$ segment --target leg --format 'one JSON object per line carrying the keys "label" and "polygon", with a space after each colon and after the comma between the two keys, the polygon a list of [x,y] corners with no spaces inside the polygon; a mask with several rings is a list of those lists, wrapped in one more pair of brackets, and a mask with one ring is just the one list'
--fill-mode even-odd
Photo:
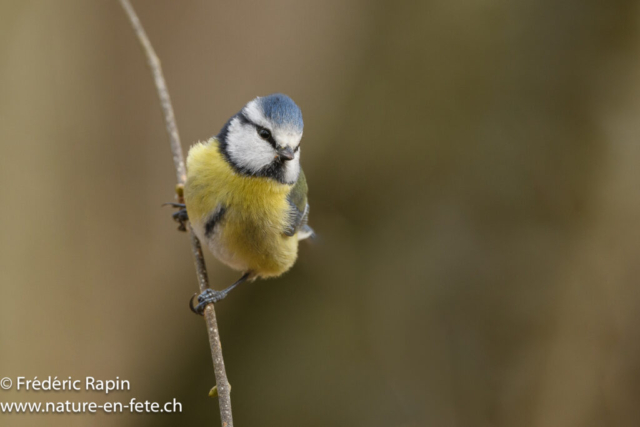
{"label": "leg", "polygon": [[196,295],[191,298],[189,302],[190,309],[196,314],[203,315],[205,309],[207,305],[211,303],[215,303],[225,298],[230,292],[232,290],[240,284],[246,281],[251,276],[251,272],[247,272],[239,279],[233,284],[225,289],[221,291],[216,291],[209,288],[197,297],[198,301],[198,305],[194,307],[193,303],[193,299]]}
{"label": "leg", "polygon": [[175,203],[165,203],[161,206],[169,205],[175,208],[181,208],[172,215],[173,219],[180,224],[178,228],[179,232],[180,231],[186,232],[186,223],[189,219],[185,204]]}

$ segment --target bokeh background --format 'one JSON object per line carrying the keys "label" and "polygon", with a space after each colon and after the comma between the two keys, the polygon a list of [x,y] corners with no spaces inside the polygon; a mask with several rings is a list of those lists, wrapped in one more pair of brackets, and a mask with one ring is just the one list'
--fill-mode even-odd
{"label": "bokeh background", "polygon": [[[310,184],[311,223],[321,238],[302,247],[298,264],[284,277],[241,287],[217,307],[237,426],[492,426],[583,427],[640,425],[640,64],[639,3],[616,0],[426,1],[360,0],[197,1],[137,0],[133,2],[163,64],[184,146],[216,134],[225,121],[253,97],[279,91],[290,95],[302,109],[305,122],[303,165]],[[182,414],[0,415],[2,426],[144,426],[219,425],[217,401],[206,396],[214,381],[204,322],[189,312],[186,301],[198,289],[188,242],[160,203],[173,200],[175,175],[155,88],[131,28],[117,1],[1,0],[0,13],[0,377],[119,378],[131,381],[132,391],[108,394],[0,391],[0,401],[171,401],[174,397],[184,405]],[[208,256],[212,284],[220,290],[238,275]]]}

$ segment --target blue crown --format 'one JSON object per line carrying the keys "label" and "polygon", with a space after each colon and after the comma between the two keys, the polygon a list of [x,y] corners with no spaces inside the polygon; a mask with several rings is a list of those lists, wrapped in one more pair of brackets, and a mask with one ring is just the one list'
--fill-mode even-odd
{"label": "blue crown", "polygon": [[297,131],[302,132],[303,128],[303,122],[301,110],[292,99],[285,95],[277,93],[263,97],[260,97],[258,102],[264,113],[265,117],[277,125],[283,127],[292,127]]}

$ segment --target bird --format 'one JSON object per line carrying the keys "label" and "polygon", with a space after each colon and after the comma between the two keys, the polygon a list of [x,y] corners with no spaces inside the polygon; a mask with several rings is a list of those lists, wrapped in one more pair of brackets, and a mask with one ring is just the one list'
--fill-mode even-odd
{"label": "bird", "polygon": [[181,208],[174,216],[184,230],[186,220],[190,223],[192,230],[218,260],[235,270],[242,272],[240,279],[222,291],[208,289],[197,297],[198,303],[195,307],[192,298],[189,304],[193,312],[202,315],[207,305],[222,300],[236,287],[244,282],[277,277],[289,270],[296,261],[299,241],[315,236],[313,229],[308,225],[309,207],[307,199],[308,185],[300,163],[301,149],[300,145],[304,127],[301,110],[289,96],[277,93],[251,100],[237,113],[230,118],[216,136],[192,146],[187,155],[187,178],[184,188],[184,204],[172,204]]}

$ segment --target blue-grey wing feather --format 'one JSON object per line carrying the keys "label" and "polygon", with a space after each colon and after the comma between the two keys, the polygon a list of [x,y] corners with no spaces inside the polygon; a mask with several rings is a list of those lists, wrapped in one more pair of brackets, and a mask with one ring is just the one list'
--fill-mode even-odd
{"label": "blue-grey wing feather", "polygon": [[308,226],[309,206],[307,202],[307,193],[308,189],[305,174],[301,171],[298,180],[287,197],[290,207],[288,224],[283,233],[288,236],[293,236],[297,233],[300,240],[311,236],[314,234],[312,229]]}

